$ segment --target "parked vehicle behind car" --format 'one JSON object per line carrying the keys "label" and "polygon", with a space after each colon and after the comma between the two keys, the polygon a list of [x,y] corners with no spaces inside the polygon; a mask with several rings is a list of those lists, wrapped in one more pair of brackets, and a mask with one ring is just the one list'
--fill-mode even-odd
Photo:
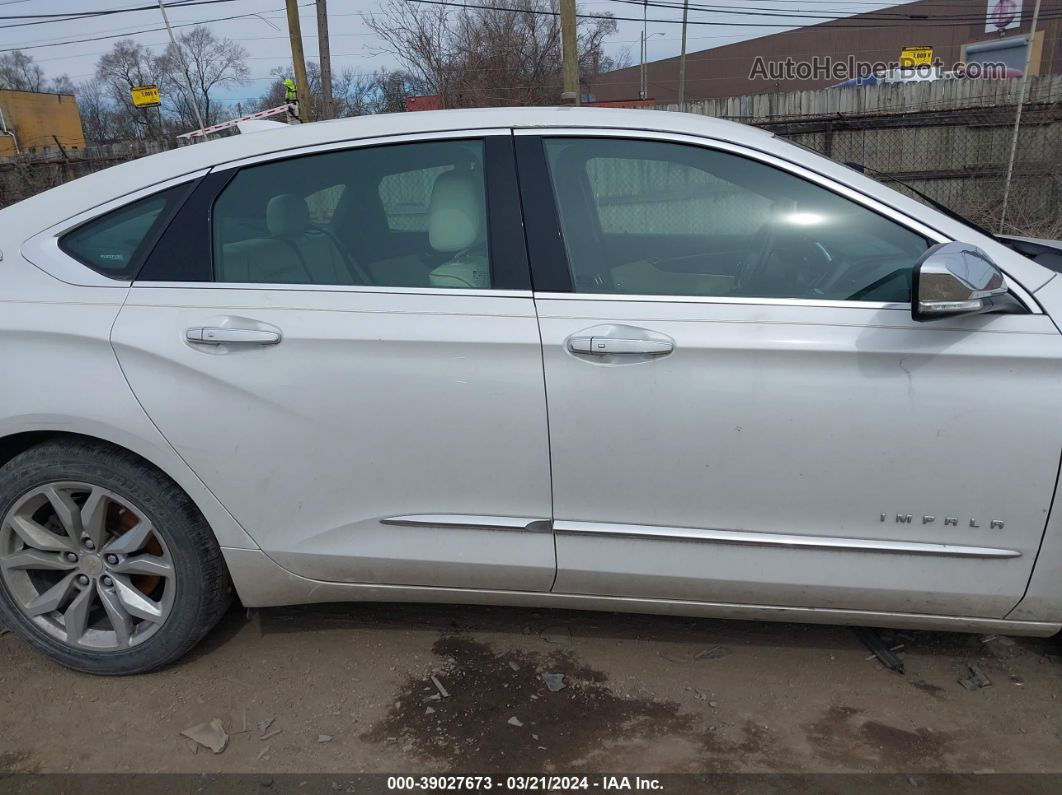
{"label": "parked vehicle behind car", "polygon": [[235,593],[247,607],[330,601],[405,601],[497,604],[1048,635],[1062,627],[1062,531],[1054,511],[1062,437],[1058,408],[1062,394],[1062,287],[1055,273],[997,239],[845,167],[754,128],[697,116],[647,111],[508,108],[363,117],[236,136],[153,156],[82,178],[0,211],[0,367],[0,617],[29,644],[61,664],[100,675],[150,671],[187,653],[221,616]]}

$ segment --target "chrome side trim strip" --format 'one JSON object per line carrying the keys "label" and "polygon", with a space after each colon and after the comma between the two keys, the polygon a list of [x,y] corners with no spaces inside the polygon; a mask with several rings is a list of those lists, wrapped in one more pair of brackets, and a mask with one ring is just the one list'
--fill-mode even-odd
{"label": "chrome side trim strip", "polygon": [[420,527],[425,526],[493,530],[536,532],[552,533],[550,520],[539,518],[481,515],[441,514],[419,514],[382,518],[380,522],[386,525]]}
{"label": "chrome side trim strip", "polygon": [[[511,290],[466,288],[413,288],[386,286],[307,284],[191,282],[135,281],[132,285],[140,289],[230,290],[247,292],[266,291],[277,291],[287,293],[333,293],[417,295],[436,298],[440,296],[455,296],[479,298],[518,298],[529,299],[534,296],[530,290]],[[113,282],[119,286],[129,287],[129,282]],[[140,303],[134,305],[151,306],[156,304]],[[291,308],[283,306],[269,308]],[[903,306],[910,310],[910,304]]]}
{"label": "chrome side trim strip", "polygon": [[1017,550],[921,542],[766,533],[713,529],[682,528],[569,521],[554,521],[553,528],[555,533],[565,535],[585,535],[672,541],[702,542],[754,546],[773,546],[789,548],[818,549],[864,552],[983,558],[1010,558],[1021,557],[1022,553]]}
{"label": "chrome side trim strip", "polygon": [[660,303],[717,304],[763,306],[822,307],[832,308],[878,310],[896,310],[909,313],[911,309],[910,303],[784,298],[770,298],[715,296],[681,296],[638,294],[575,293],[536,292],[533,297],[540,299],[578,301],[612,301]]}

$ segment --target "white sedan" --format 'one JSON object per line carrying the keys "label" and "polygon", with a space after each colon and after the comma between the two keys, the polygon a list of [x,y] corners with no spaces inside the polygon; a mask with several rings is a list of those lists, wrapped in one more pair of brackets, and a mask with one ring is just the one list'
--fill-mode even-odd
{"label": "white sedan", "polygon": [[192,648],[237,595],[247,607],[331,601],[410,601],[516,605],[1046,635],[1062,626],[1062,527],[1056,496],[1062,432],[1062,278],[1004,241],[906,197],[850,169],[753,128],[687,114],[591,109],[496,109],[373,116],[245,134],[145,158],[80,179],[0,211],[0,620],[53,660],[89,673],[124,674],[157,669]]}

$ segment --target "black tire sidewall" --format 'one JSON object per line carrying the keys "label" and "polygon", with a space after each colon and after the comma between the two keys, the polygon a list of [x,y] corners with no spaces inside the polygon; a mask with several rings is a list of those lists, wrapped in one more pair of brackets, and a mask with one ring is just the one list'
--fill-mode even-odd
{"label": "black tire sidewall", "polygon": [[5,623],[30,645],[58,663],[88,673],[111,675],[141,673],[158,668],[185,653],[213,626],[221,612],[213,601],[220,590],[210,577],[224,576],[223,568],[209,563],[220,563],[220,551],[210,529],[184,493],[161,472],[123,452],[90,445],[65,445],[49,443],[25,452],[0,469],[0,518],[25,494],[52,481],[77,481],[109,489],[143,513],[166,543],[176,573],[171,584],[175,591],[168,618],[152,637],[125,651],[96,651],[71,648],[43,630],[20,610],[0,577],[0,612]]}

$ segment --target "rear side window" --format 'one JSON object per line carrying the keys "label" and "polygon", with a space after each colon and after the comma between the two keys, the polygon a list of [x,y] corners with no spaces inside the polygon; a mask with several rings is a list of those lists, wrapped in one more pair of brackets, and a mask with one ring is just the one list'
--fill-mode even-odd
{"label": "rear side window", "polygon": [[83,224],[62,237],[58,243],[63,251],[98,273],[119,280],[130,280],[134,278],[144,257],[190,188],[189,182],[138,200]]}
{"label": "rear side window", "polygon": [[426,232],[428,228],[428,213],[431,193],[436,180],[440,174],[452,170],[454,166],[446,165],[405,171],[384,176],[380,181],[378,188],[379,196],[386,216],[389,230]]}
{"label": "rear side window", "polygon": [[491,289],[492,279],[488,233],[484,143],[477,139],[401,143],[323,152],[249,166],[239,170],[216,198],[211,217],[214,277],[217,282],[455,289]]}

